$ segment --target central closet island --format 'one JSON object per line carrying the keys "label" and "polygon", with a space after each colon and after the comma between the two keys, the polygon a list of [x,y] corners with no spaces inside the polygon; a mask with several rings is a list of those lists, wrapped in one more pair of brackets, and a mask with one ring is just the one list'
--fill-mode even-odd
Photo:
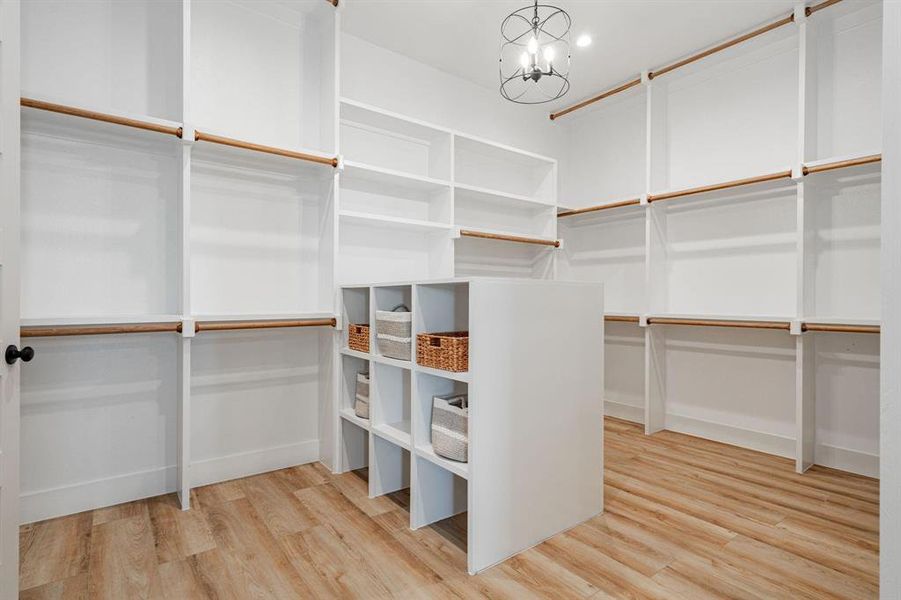
{"label": "central closet island", "polygon": [[[467,570],[473,575],[603,511],[603,418],[604,354],[603,284],[501,278],[458,278],[454,279],[341,287],[339,380],[335,415],[338,473],[368,467],[370,498],[410,488],[410,528],[417,529],[467,510]],[[468,397],[468,461],[462,462],[443,458],[432,445],[432,400],[450,395]],[[420,335],[468,331],[468,371],[449,371],[423,365]],[[402,306],[410,309],[412,360],[383,356],[376,336],[378,314]],[[359,374],[369,373],[364,419],[355,412]],[[368,339],[362,339],[366,352],[347,346],[352,334],[359,344],[361,327]]]}

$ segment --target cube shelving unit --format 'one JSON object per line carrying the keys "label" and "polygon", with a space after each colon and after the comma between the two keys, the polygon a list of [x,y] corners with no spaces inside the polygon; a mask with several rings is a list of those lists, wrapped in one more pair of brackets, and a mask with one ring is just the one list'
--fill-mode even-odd
{"label": "cube shelving unit", "polygon": [[[416,529],[466,511],[468,570],[473,575],[603,511],[603,426],[603,285],[506,278],[458,278],[454,279],[342,287],[340,300],[344,317],[356,322],[368,315],[372,328],[369,354],[349,349],[343,330],[335,428],[340,473],[368,466],[370,498],[410,488],[410,527]],[[450,393],[469,394],[469,462],[456,462],[437,455],[432,448],[430,432],[432,397]],[[421,332],[470,331],[469,371],[456,373],[420,366],[415,359],[415,336]],[[376,339],[374,312],[400,303],[408,304],[413,313],[414,360],[397,360],[379,355]],[[361,419],[353,413],[354,383],[359,371],[370,372],[370,419]]]}

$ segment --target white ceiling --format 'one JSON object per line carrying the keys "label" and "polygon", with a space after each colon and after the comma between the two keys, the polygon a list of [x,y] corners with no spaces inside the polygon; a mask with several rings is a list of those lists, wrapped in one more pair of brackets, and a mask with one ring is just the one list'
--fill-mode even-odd
{"label": "white ceiling", "polygon": [[[569,12],[573,21],[573,42],[582,33],[590,34],[594,42],[587,48],[574,47],[571,74],[572,87],[567,96],[547,107],[552,111],[632,78],[644,69],[660,67],[678,58],[789,13],[796,2],[791,0],[539,0],[544,3],[557,5]],[[499,84],[497,66],[501,21],[510,12],[531,4],[531,0],[345,0],[342,26],[348,33],[489,88],[496,89]]]}

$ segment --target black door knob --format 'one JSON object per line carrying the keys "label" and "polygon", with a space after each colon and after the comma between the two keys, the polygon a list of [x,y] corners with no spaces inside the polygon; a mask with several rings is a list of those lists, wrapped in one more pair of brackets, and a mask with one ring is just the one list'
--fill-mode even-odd
{"label": "black door knob", "polygon": [[20,357],[23,362],[30,362],[34,356],[34,350],[29,346],[25,346],[20,350],[14,345],[8,345],[5,351],[5,359],[8,365],[13,365]]}

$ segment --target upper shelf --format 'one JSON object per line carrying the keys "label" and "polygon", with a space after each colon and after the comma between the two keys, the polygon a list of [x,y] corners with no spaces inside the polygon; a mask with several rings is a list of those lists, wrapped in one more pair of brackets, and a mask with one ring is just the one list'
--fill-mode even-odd
{"label": "upper shelf", "polygon": [[392,189],[390,188],[421,192],[429,194],[450,188],[450,183],[442,180],[349,160],[345,160],[341,178],[342,184],[347,183],[352,187],[364,183],[379,188]]}

